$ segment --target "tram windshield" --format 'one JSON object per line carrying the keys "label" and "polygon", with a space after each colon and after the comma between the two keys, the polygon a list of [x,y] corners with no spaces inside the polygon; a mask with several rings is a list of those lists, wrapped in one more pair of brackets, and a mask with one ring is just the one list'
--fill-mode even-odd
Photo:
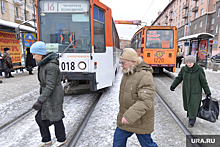
{"label": "tram windshield", "polygon": [[146,48],[152,48],[159,49],[157,48],[166,49],[173,49],[174,43],[174,31],[172,30],[147,30],[146,44]]}
{"label": "tram windshield", "polygon": [[65,53],[86,53],[90,52],[91,40],[90,29],[89,6],[89,2],[84,0],[85,1],[40,1],[41,8],[39,12],[39,27],[40,31],[39,35],[40,39],[46,43],[47,49],[48,51],[61,52],[65,51]]}

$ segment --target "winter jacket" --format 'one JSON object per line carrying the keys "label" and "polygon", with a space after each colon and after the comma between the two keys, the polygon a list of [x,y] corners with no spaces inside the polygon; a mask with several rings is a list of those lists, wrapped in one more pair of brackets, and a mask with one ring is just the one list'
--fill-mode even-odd
{"label": "winter jacket", "polygon": [[1,52],[0,54],[0,72],[3,72],[5,68],[4,62],[4,58],[1,56]]}
{"label": "winter jacket", "polygon": [[[120,129],[139,134],[149,134],[154,131],[154,107],[155,87],[154,82],[152,74],[153,73],[153,69],[148,65],[141,59],[140,59],[133,69],[133,74],[124,74],[121,81],[119,99],[120,108],[117,119],[117,125]],[[130,124],[122,124],[121,122],[123,116]]]}
{"label": "winter jacket", "polygon": [[53,52],[48,54],[49,55],[42,59],[37,65],[39,66],[38,69],[38,79],[40,83],[40,95],[38,99],[42,102],[41,115],[42,120],[50,120],[51,122],[58,121],[62,118],[63,101],[64,97],[63,89],[61,83],[61,77],[59,67],[59,62],[57,58],[57,54]]}
{"label": "winter jacket", "polygon": [[5,70],[13,68],[12,58],[11,57],[9,53],[5,51],[4,50],[3,55],[4,60]]}
{"label": "winter jacket", "polygon": [[190,119],[193,119],[197,117],[198,110],[201,104],[202,94],[202,88],[203,88],[206,94],[211,94],[206,78],[205,73],[202,67],[200,67],[196,62],[193,67],[190,68],[186,65],[182,68],[178,75],[173,82],[171,86],[175,88],[183,81],[182,89],[183,101],[184,110],[188,112],[188,115]]}
{"label": "winter jacket", "polygon": [[32,71],[32,68],[36,66],[36,62],[33,58],[33,56],[30,52],[30,50],[31,49],[27,48],[27,54],[26,58],[25,67],[26,67],[28,71]]}

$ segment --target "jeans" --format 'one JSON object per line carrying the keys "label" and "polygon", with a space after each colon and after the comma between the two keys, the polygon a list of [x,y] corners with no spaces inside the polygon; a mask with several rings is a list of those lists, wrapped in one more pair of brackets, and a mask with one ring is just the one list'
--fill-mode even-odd
{"label": "jeans", "polygon": [[[122,130],[117,127],[114,134],[113,147],[126,147],[126,143],[129,136],[130,137],[133,133],[134,135],[134,133],[123,130]],[[151,137],[151,134],[136,134],[137,138],[138,138],[139,142],[140,143],[142,147],[158,147],[156,143],[154,142],[153,141]]]}
{"label": "jeans", "polygon": [[58,142],[64,142],[66,139],[65,129],[62,119],[58,121],[54,122],[50,122],[49,120],[42,120],[41,117],[41,110],[39,110],[35,117],[35,119],[40,129],[41,136],[42,138],[42,142],[46,142],[51,141],[51,137],[50,133],[49,128],[50,125],[54,124],[55,131],[55,135],[57,139]]}

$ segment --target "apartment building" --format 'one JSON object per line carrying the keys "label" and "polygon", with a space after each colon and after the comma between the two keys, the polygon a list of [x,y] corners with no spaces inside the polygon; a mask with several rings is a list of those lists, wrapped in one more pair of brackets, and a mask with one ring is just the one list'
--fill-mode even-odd
{"label": "apartment building", "polygon": [[120,49],[129,48],[131,47],[131,41],[129,40],[124,39],[120,39]]}
{"label": "apartment building", "polygon": [[[12,58],[12,61],[14,65],[24,65],[25,55],[25,51],[26,47],[30,47],[35,40],[36,36],[35,34],[35,30],[33,27],[24,25],[22,23],[29,20],[33,19],[35,14],[34,4],[33,0],[1,0],[0,17],[0,48],[1,54],[6,46],[8,48],[10,49],[10,54]],[[21,37],[20,41],[16,39],[15,29],[19,26],[19,27],[22,32],[20,36]],[[30,21],[29,23],[33,25],[35,23]]]}
{"label": "apartment building", "polygon": [[[211,55],[217,54],[220,50],[220,28],[219,30],[220,24],[220,0],[170,0],[169,4],[168,4],[162,12],[158,12],[158,17],[152,22],[152,26],[174,26],[178,27],[178,39],[187,36],[199,33],[209,33],[215,36],[211,39],[212,41],[212,45],[211,43],[208,49],[213,54]],[[184,47],[184,46],[183,42],[179,42],[179,47]]]}

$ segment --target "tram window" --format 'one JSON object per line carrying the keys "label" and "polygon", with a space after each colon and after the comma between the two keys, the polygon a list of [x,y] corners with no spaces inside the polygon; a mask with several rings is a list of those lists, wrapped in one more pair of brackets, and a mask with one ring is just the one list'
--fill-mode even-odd
{"label": "tram window", "polygon": [[94,6],[93,9],[93,17],[94,33],[94,52],[97,53],[102,53],[106,52],[105,34],[105,30],[104,17],[104,13],[102,9],[101,11],[101,9]]}
{"label": "tram window", "polygon": [[[59,52],[63,52],[68,46],[72,41],[72,45],[64,52],[69,53],[81,53],[90,52],[90,41],[91,37],[90,32],[90,27],[89,16],[87,12],[85,13],[77,13],[79,14],[73,13],[74,14],[68,13],[61,13],[63,14],[55,13],[57,14],[49,13],[45,13],[45,15],[40,16],[41,25],[40,30],[40,39],[44,41],[45,41],[46,45],[49,46],[56,46],[56,50],[54,47],[53,51]],[[64,36],[64,32],[68,32],[65,34]],[[64,30],[64,27],[66,31],[62,31]]]}
{"label": "tram window", "polygon": [[173,40],[174,34],[173,30],[147,30],[146,44],[146,48],[157,48],[172,49],[173,47],[174,42]]}

